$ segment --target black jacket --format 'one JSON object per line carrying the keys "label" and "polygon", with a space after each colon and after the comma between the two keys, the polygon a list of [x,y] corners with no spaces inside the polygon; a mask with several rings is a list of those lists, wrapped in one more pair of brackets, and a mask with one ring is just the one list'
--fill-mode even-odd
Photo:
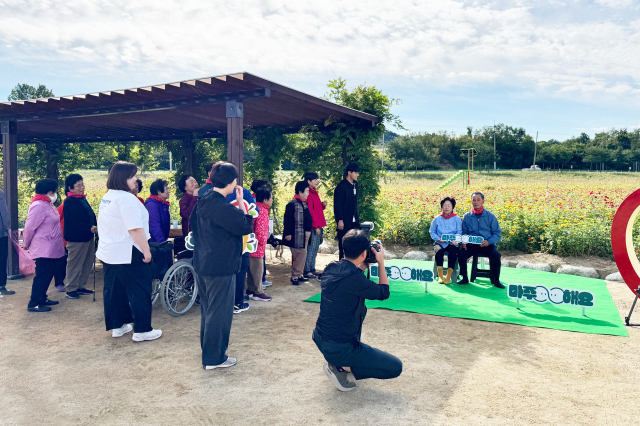
{"label": "black jacket", "polygon": [[345,258],[337,262],[330,263],[324,270],[321,280],[321,300],[320,313],[316,325],[316,329],[323,338],[338,343],[346,343],[360,340],[362,324],[365,318],[367,310],[364,299],[377,300],[387,300],[390,294],[388,285],[380,285],[366,278],[362,271]]}
{"label": "black jacket", "polygon": [[[358,191],[358,184],[356,180],[352,185],[344,178],[337,186],[334,192],[334,214],[336,223],[342,219],[346,230],[351,229],[358,228],[360,224],[357,195]],[[355,223],[352,221],[355,215]]]}
{"label": "black jacket", "polygon": [[[312,232],[312,217],[309,209],[305,202],[295,198],[290,202],[288,203],[285,209],[284,222],[283,237],[292,236],[291,240],[283,239],[283,244],[295,249],[305,249],[305,232]],[[300,223],[299,217],[302,216],[302,223]]]}
{"label": "black jacket", "polygon": [[200,197],[190,217],[190,226],[193,233],[194,245],[193,266],[198,275],[215,277],[235,275],[240,269],[243,246],[243,236],[252,233],[253,220],[251,216],[243,214],[241,210],[230,204],[223,195],[211,189]]}
{"label": "black jacket", "polygon": [[96,220],[96,216],[86,198],[67,197],[64,201],[63,213],[64,219],[64,239],[69,242],[89,242],[94,236],[90,229],[97,224]]}

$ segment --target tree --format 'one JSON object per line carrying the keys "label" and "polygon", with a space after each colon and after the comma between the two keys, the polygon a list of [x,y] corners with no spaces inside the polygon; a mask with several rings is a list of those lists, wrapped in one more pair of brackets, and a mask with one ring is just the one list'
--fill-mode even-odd
{"label": "tree", "polygon": [[17,84],[11,91],[10,95],[8,97],[8,101],[15,101],[37,99],[43,98],[54,97],[54,93],[44,85],[40,84],[37,88],[33,86],[26,84]]}

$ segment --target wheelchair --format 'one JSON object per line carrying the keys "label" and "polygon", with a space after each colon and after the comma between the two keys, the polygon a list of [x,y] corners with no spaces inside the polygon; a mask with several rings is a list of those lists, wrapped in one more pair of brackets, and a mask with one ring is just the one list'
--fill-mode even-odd
{"label": "wheelchair", "polygon": [[152,255],[152,274],[153,278],[151,299],[154,306],[160,300],[165,311],[170,315],[176,317],[183,315],[196,303],[198,296],[198,279],[192,264],[193,251],[184,248],[184,237],[176,237],[173,243],[169,241],[162,243],[149,243]]}

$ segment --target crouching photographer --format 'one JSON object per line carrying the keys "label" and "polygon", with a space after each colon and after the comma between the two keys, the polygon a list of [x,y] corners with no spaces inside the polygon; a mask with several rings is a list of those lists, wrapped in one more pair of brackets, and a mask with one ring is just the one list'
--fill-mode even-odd
{"label": "crouching photographer", "polygon": [[[348,372],[352,373],[356,380],[371,378],[386,379],[398,377],[402,371],[402,362],[394,356],[360,342],[362,327],[366,314],[365,299],[374,300],[384,300],[390,297],[389,284],[384,265],[384,248],[377,242],[372,244],[364,230],[350,230],[343,238],[342,244],[345,257],[339,261],[330,263],[324,270],[321,280],[321,300],[320,313],[313,335],[314,341],[327,362],[323,367],[325,373],[339,391],[349,391],[355,388],[356,384],[348,380]],[[365,261],[371,253],[375,255],[375,260],[380,266],[379,284],[367,279],[363,273],[369,266]]]}

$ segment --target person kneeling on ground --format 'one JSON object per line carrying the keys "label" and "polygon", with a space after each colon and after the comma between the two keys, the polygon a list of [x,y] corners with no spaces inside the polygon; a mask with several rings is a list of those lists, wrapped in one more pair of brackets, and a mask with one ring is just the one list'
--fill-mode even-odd
{"label": "person kneeling on ground", "polygon": [[499,282],[501,263],[501,256],[495,245],[501,240],[501,229],[495,215],[487,210],[483,207],[485,199],[483,192],[477,191],[471,194],[472,202],[472,210],[465,214],[462,221],[462,234],[472,236],[482,236],[484,239],[480,245],[474,244],[463,244],[458,256],[461,275],[463,279],[457,283],[463,285],[469,283],[467,272],[467,260],[474,255],[489,257],[491,274],[491,283],[498,288],[504,289],[506,287]]}
{"label": "person kneeling on ground", "polygon": [[[452,197],[447,197],[440,201],[442,211],[441,215],[436,217],[432,222],[430,228],[430,235],[434,241],[435,261],[437,266],[439,278],[438,282],[442,284],[449,284],[454,270],[458,255],[459,243],[443,241],[441,238],[444,234],[460,235],[462,231],[462,220],[453,211],[457,202]],[[448,254],[448,266],[446,278],[443,275],[444,255]]]}
{"label": "person kneeling on ground", "polygon": [[339,391],[349,391],[355,388],[356,384],[348,380],[347,372],[351,372],[357,381],[368,378],[388,379],[398,377],[402,371],[402,363],[397,357],[364,344],[360,341],[363,321],[366,315],[365,299],[374,300],[386,300],[390,296],[389,285],[384,264],[384,249],[380,246],[380,251],[376,253],[376,260],[379,265],[379,284],[367,279],[363,273],[369,266],[364,262],[370,247],[369,239],[363,230],[351,230],[343,237],[344,258],[339,261],[330,263],[324,270],[321,280],[321,301],[320,312],[313,335],[314,341],[327,362],[323,367],[325,373]]}

